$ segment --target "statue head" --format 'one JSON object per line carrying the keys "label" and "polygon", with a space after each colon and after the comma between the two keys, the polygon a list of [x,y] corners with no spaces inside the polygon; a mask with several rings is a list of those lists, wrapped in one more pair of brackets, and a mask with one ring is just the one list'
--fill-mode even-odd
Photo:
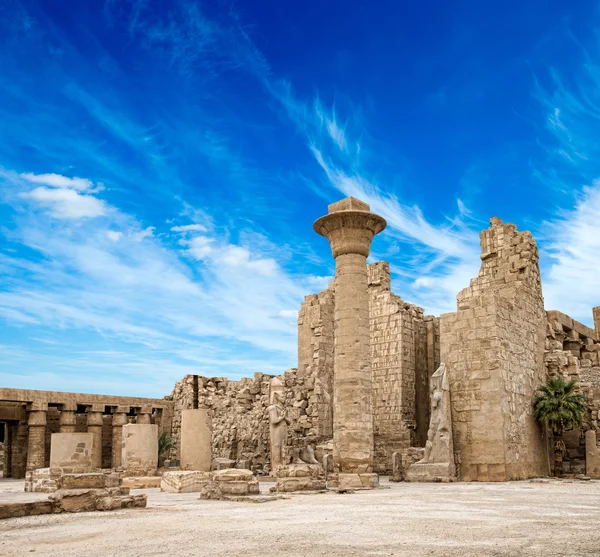
{"label": "statue head", "polygon": [[273,377],[270,382],[269,396],[269,400],[271,405],[284,402],[284,386],[281,381],[278,377]]}

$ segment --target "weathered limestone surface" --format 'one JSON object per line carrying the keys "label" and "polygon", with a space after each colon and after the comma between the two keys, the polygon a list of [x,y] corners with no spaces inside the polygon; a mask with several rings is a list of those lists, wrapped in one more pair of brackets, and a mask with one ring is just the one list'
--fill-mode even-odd
{"label": "weathered limestone surface", "polygon": [[44,501],[26,502],[10,502],[0,503],[0,519],[16,518],[46,514],[51,514],[55,512],[53,502],[45,500]]}
{"label": "weathered limestone surface", "polygon": [[186,470],[210,471],[212,462],[212,422],[208,409],[190,409],[182,411],[181,434],[181,467]]}
{"label": "weathered limestone surface", "polygon": [[226,469],[213,472],[210,475],[210,480],[203,485],[201,489],[201,499],[220,499],[232,496],[241,496],[258,495],[260,490],[258,480],[249,470],[237,469]]}
{"label": "weathered limestone surface", "polygon": [[162,474],[160,485],[161,491],[172,493],[177,493],[200,492],[206,483],[211,480],[211,473],[202,471],[169,471]]}
{"label": "weathered limestone surface", "polygon": [[[213,468],[217,459],[227,459],[227,468],[239,463],[248,463],[253,470],[270,470],[270,450],[269,397],[271,376],[256,372],[253,378],[245,378],[239,381],[232,381],[222,378],[209,378],[198,376],[187,376],[177,384],[170,398],[174,405],[173,435],[179,453],[181,444],[181,414],[183,410],[196,406],[207,408],[212,417],[213,431],[212,442]],[[328,440],[320,435],[319,402],[322,398],[324,390],[314,376],[301,374],[298,370],[292,369],[278,377],[283,385],[284,404],[290,424],[287,429],[287,438],[283,453],[287,463],[296,449],[302,452],[309,443],[315,446],[317,458],[321,458],[324,453],[318,444]]]}
{"label": "weathered limestone surface", "polygon": [[588,430],[585,434],[586,456],[586,475],[591,478],[596,479],[600,479],[600,449],[597,444],[596,432],[593,430]]}
{"label": "weathered limestone surface", "polygon": [[371,242],[374,236],[385,228],[386,223],[383,218],[370,212],[367,204],[350,197],[328,206],[328,214],[315,222],[314,230],[327,238],[336,261],[335,298],[333,417],[333,447],[334,465],[340,473],[367,473],[373,471],[373,429],[371,360],[370,354],[369,306],[368,281],[366,259],[369,254]]}
{"label": "weathered limestone surface", "polygon": [[445,364],[443,362],[431,378],[431,416],[426,444],[423,459],[415,463],[408,469],[407,474],[409,481],[439,481],[446,482],[455,480],[456,471],[455,467],[452,431],[452,424],[450,394],[448,378]]}
{"label": "weathered limestone surface", "polygon": [[124,468],[126,475],[135,476],[154,475],[158,465],[158,426],[151,424],[128,424],[123,427],[123,436],[122,467]]}
{"label": "weathered limestone surface", "polygon": [[532,413],[532,396],[545,379],[544,348],[546,321],[543,303],[536,245],[529,232],[519,233],[514,225],[502,223],[500,219],[492,218],[490,228],[481,232],[482,262],[479,277],[472,280],[471,285],[458,295],[458,312],[440,317],[441,358],[447,365],[450,384],[455,454],[461,480],[500,481],[548,474],[547,449]]}
{"label": "weathered limestone surface", "polygon": [[306,296],[300,308],[298,319],[298,377],[302,378],[310,389],[306,391],[307,398],[299,398],[294,401],[296,406],[306,411],[305,429],[308,436],[316,443],[332,438],[333,432],[333,407],[332,403],[333,383],[334,327],[334,298],[333,283],[329,287],[318,294]]}
{"label": "weathered limestone surface", "polygon": [[597,338],[600,339],[600,306],[593,308],[593,317],[596,335]]}
{"label": "weathered limestone surface", "polygon": [[326,489],[326,480],[323,470],[319,464],[290,464],[277,470],[276,492],[312,491],[322,490]]}
{"label": "weathered limestone surface", "polygon": [[93,468],[92,457],[94,437],[92,433],[53,433],[51,437],[50,468],[55,469],[59,469],[65,473],[75,473],[79,474],[91,471]]}

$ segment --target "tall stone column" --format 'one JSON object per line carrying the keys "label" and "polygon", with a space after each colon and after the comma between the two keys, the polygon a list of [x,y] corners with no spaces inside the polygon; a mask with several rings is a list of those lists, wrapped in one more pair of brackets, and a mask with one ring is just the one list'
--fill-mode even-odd
{"label": "tall stone column", "polygon": [[104,405],[94,404],[88,408],[87,431],[93,434],[92,459],[92,466],[98,469],[102,469],[102,441],[103,419]]}
{"label": "tall stone column", "polygon": [[593,313],[594,325],[597,336],[600,337],[600,306],[598,306],[593,308]]}
{"label": "tall stone column", "polygon": [[59,422],[59,429],[60,433],[74,433],[76,428],[76,404],[63,404],[61,408]]}
{"label": "tall stone column", "polygon": [[123,406],[118,406],[113,410],[112,433],[112,443],[111,452],[112,462],[111,464],[112,468],[120,468],[122,464],[122,427],[128,423],[127,413],[129,412],[129,407]]}
{"label": "tall stone column", "polygon": [[27,461],[26,470],[29,471],[39,469],[45,467],[45,444],[46,422],[47,404],[43,403],[41,404],[33,404],[28,415],[28,430],[27,453]]}
{"label": "tall stone column", "polygon": [[343,474],[363,474],[373,472],[373,436],[372,385],[370,351],[368,276],[366,262],[373,236],[385,229],[386,223],[383,218],[370,212],[370,205],[350,197],[328,206],[328,214],[315,222],[314,231],[328,239],[336,262],[335,290],[334,335],[333,440],[333,456],[335,469]]}

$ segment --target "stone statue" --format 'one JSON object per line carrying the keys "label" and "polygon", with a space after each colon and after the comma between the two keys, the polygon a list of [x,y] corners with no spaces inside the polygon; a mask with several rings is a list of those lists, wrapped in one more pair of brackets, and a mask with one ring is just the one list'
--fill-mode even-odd
{"label": "stone statue", "polygon": [[270,405],[268,409],[270,428],[270,440],[271,470],[274,472],[280,467],[284,465],[284,448],[286,443],[287,433],[287,427],[290,423],[286,416],[283,405],[284,399],[284,387],[278,377],[272,377],[270,384]]}
{"label": "stone statue", "polygon": [[449,462],[449,452],[452,445],[452,437],[450,413],[450,394],[445,363],[442,363],[432,376],[430,386],[431,404],[430,402],[431,410],[430,421],[424,457],[420,462],[422,463]]}
{"label": "stone statue", "polygon": [[431,413],[427,439],[423,458],[409,467],[407,474],[409,481],[453,481],[456,472],[454,460],[449,383],[445,364],[441,363],[439,367],[432,376],[430,381]]}

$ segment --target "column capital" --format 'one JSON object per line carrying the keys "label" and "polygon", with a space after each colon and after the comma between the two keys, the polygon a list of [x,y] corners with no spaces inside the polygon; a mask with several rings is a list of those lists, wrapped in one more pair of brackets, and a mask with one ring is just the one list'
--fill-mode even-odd
{"label": "column capital", "polygon": [[47,412],[48,410],[48,403],[46,402],[32,402],[27,404],[27,410],[31,412]]}
{"label": "column capital", "polygon": [[386,222],[384,218],[371,212],[369,205],[352,197],[349,197],[328,206],[328,214],[316,220],[313,227],[316,232],[328,239],[334,258],[346,254],[358,254],[368,257],[372,238],[386,228]]}
{"label": "column capital", "polygon": [[28,426],[46,426],[47,421],[46,418],[46,410],[31,410],[28,415]]}

